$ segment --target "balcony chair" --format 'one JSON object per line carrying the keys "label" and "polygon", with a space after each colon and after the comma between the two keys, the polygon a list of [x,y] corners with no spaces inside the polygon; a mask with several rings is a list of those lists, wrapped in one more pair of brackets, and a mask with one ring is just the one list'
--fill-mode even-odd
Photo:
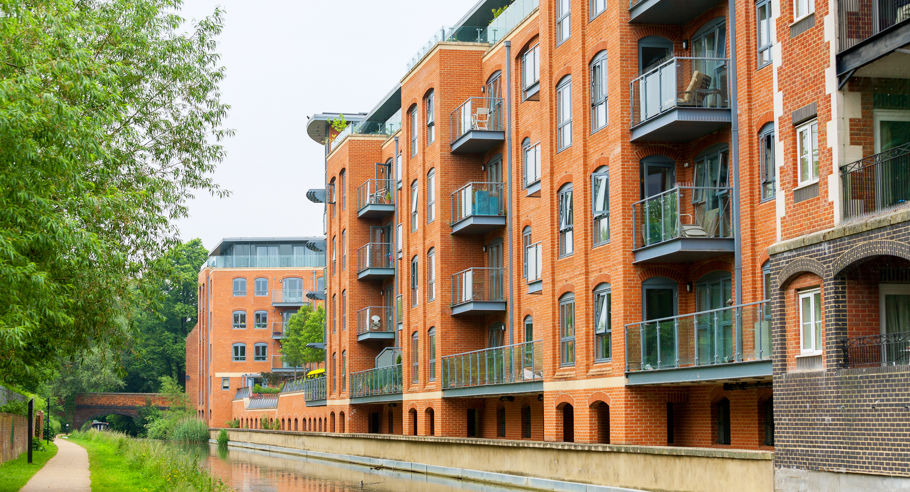
{"label": "balcony chair", "polygon": [[706,210],[702,207],[698,207],[702,212],[696,211],[695,216],[688,214],[680,214],[680,218],[688,216],[690,223],[688,224],[681,223],[681,236],[687,238],[698,238],[715,237],[717,232],[718,219],[721,211],[717,208]]}
{"label": "balcony chair", "polygon": [[381,317],[378,315],[374,315],[369,319],[371,319],[370,328],[369,326],[371,332],[382,331]]}
{"label": "balcony chair", "polygon": [[485,130],[489,130],[489,121],[491,112],[490,108],[484,107],[478,107],[472,116],[472,129]]}
{"label": "balcony chair", "polygon": [[718,90],[710,91],[709,89],[712,79],[711,77],[698,70],[695,70],[686,89],[676,103],[679,106],[693,106],[697,107],[701,106],[705,99],[710,94],[714,93],[721,94]]}

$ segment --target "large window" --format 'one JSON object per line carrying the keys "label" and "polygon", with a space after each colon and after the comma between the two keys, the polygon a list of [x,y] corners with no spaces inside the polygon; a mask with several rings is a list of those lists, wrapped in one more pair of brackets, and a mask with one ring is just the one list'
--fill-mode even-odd
{"label": "large window", "polygon": [[340,314],[340,320],[341,330],[344,331],[346,330],[346,290],[341,291]]}
{"label": "large window", "polygon": [[265,343],[256,343],[254,346],[254,361],[258,361],[260,362],[264,361],[268,361],[268,345]]}
{"label": "large window", "polygon": [[254,296],[268,296],[268,280],[265,278],[256,278],[254,282]]}
{"label": "large window", "polygon": [[432,223],[435,219],[436,197],[436,192],[435,179],[436,173],[435,169],[431,169],[427,175],[427,222]]}
{"label": "large window", "polygon": [[589,15],[590,19],[593,19],[603,12],[606,8],[607,0],[589,0]]}
{"label": "large window", "polygon": [[818,125],[816,120],[812,121],[797,128],[798,181],[799,186],[810,184],[818,181]]}
{"label": "large window", "polygon": [[417,256],[414,256],[411,261],[411,282],[412,306],[417,306],[419,302],[419,281],[418,258]]}
{"label": "large window", "polygon": [[590,100],[591,102],[591,128],[592,133],[605,127],[608,122],[608,88],[607,53],[602,51],[595,56],[590,66],[591,88]]}
{"label": "large window", "polygon": [[772,59],[772,55],[771,51],[772,45],[771,35],[772,31],[771,16],[772,18],[771,4],[770,0],[759,0],[756,4],[757,49],[758,63],[759,68],[763,67],[771,63]]}
{"label": "large window", "polygon": [[612,331],[611,326],[611,292],[609,284],[600,284],[594,291],[594,323],[595,345],[595,361],[603,361],[611,359],[611,335]]}
{"label": "large window", "polygon": [[435,249],[431,247],[427,254],[427,288],[428,302],[434,301],[436,297],[436,272]]}
{"label": "large window", "polygon": [[815,9],[814,0],[794,0],[794,21],[799,20],[813,13]]}
{"label": "large window", "polygon": [[574,326],[575,316],[575,308],[574,295],[569,293],[562,296],[559,301],[560,344],[560,366],[572,366],[575,362],[575,330]]}
{"label": "large window", "polygon": [[434,92],[431,90],[427,95],[425,99],[426,123],[426,145],[432,144],[435,140],[435,126],[434,103]]}
{"label": "large window", "polygon": [[401,258],[402,253],[403,233],[403,227],[400,222],[396,227],[396,237],[395,235],[396,249],[398,258]]}
{"label": "large window", "polygon": [[563,150],[571,146],[572,142],[572,107],[571,84],[571,77],[566,75],[559,83],[556,90],[557,92],[557,151]]}
{"label": "large window", "polygon": [[528,256],[527,252],[528,248],[531,244],[531,226],[526,226],[522,232],[522,274],[522,278],[527,278],[528,270]]}
{"label": "large window", "polygon": [[341,384],[341,390],[343,393],[346,389],[346,350],[342,351],[341,360],[341,372],[340,370],[341,378],[340,376]]}
{"label": "large window", "polygon": [[341,269],[343,272],[346,268],[346,254],[347,248],[346,233],[346,229],[342,231],[341,238]]}
{"label": "large window", "polygon": [[336,384],[337,362],[337,352],[332,354],[330,371],[331,375],[331,392],[334,393],[336,392]]}
{"label": "large window", "polygon": [[246,279],[242,278],[234,278],[232,287],[233,296],[246,296],[247,288]]}
{"label": "large window", "polygon": [[339,175],[340,197],[341,206],[341,210],[344,211],[346,207],[346,174],[345,170],[341,170]]}
{"label": "large window", "polygon": [[418,229],[419,214],[418,203],[418,184],[417,180],[414,180],[411,185],[411,231],[415,233]]}
{"label": "large window", "polygon": [[592,176],[593,241],[595,246],[609,242],[610,234],[609,185],[609,170],[605,167],[601,167],[596,170]]}
{"label": "large window", "polygon": [[558,215],[559,251],[559,256],[563,257],[571,255],[574,250],[573,223],[573,192],[571,184],[566,184],[559,190],[558,197]]}
{"label": "large window", "polygon": [[798,297],[799,303],[801,351],[802,355],[816,355],[821,353],[822,349],[822,323],[821,294],[819,288],[806,291],[801,291]]}
{"label": "large window", "polygon": [[235,362],[241,362],[246,361],[246,345],[242,343],[236,343],[232,345],[233,353],[232,360]]}
{"label": "large window", "polygon": [[337,295],[333,294],[331,302],[330,310],[331,324],[331,329],[332,333],[336,333],[337,309]]}
{"label": "large window", "polygon": [[760,147],[759,151],[761,180],[761,199],[766,200],[774,198],[775,194],[776,179],[775,152],[775,135],[773,123],[768,123],[762,129],[759,134],[759,143]]}
{"label": "large window", "polygon": [[233,316],[232,325],[234,329],[246,329],[246,311],[234,311]]}
{"label": "large window", "polygon": [[558,45],[567,40],[570,36],[570,0],[556,0],[556,44]]}
{"label": "large window", "polygon": [[333,277],[336,273],[336,263],[337,245],[336,236],[332,236],[331,253],[331,270]]}
{"label": "large window", "polygon": [[412,384],[417,384],[419,381],[419,358],[418,354],[419,350],[419,345],[418,332],[416,331],[412,333],[411,342],[411,349],[410,353],[411,363],[411,380]]}
{"label": "large window", "polygon": [[266,329],[268,326],[268,311],[255,311],[254,314],[254,329]]}
{"label": "large window", "polygon": [[436,335],[435,328],[431,327],[428,331],[428,336],[427,340],[428,348],[428,354],[427,361],[428,373],[427,377],[428,381],[436,381],[436,346],[435,348]]}
{"label": "large window", "polygon": [[412,106],[408,113],[408,130],[410,138],[410,156],[416,156],[418,151],[418,122],[417,124],[418,116],[417,106]]}
{"label": "large window", "polygon": [[540,141],[532,145],[530,138],[525,138],[522,143],[523,159],[524,184],[525,188],[540,182],[541,176],[541,148]]}
{"label": "large window", "polygon": [[540,60],[539,56],[539,44],[528,49],[522,56],[522,86],[525,98],[533,96],[539,88],[539,64]]}

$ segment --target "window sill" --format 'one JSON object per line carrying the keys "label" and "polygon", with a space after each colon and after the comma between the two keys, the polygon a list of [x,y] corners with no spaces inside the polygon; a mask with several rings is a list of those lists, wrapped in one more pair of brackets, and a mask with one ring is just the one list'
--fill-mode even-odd
{"label": "window sill", "polygon": [[609,239],[603,242],[593,244],[592,249],[596,249],[603,246],[610,244],[610,240]]}
{"label": "window sill", "polygon": [[794,357],[799,358],[809,358],[821,356],[824,352],[820,350],[819,351],[809,352],[801,352]]}
{"label": "window sill", "polygon": [[819,184],[819,180],[817,177],[815,180],[802,183],[793,189],[794,192]]}
{"label": "window sill", "polygon": [[540,179],[530,184],[526,185],[526,190],[527,196],[539,196],[541,189],[541,184]]}

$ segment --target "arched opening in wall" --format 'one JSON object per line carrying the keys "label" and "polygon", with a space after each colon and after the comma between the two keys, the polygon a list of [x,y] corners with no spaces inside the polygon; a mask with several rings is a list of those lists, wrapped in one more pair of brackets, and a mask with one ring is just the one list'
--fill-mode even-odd
{"label": "arched opening in wall", "polygon": [[410,424],[412,435],[418,435],[417,422],[417,413],[416,409],[409,409],[409,414]]}
{"label": "arched opening in wall", "polygon": [[610,444],[610,410],[609,405],[602,401],[596,401],[591,406],[591,427],[593,431],[593,436],[597,443]]}
{"label": "arched opening in wall", "polygon": [[528,405],[521,408],[521,415],[522,437],[524,439],[530,439],[532,436],[532,411],[530,406]]}
{"label": "arched opening in wall", "polygon": [[306,432],[308,429],[308,420],[306,419],[302,419],[302,431]]}
{"label": "arched opening in wall", "polygon": [[766,446],[774,446],[774,426],[773,403],[773,397],[768,397],[760,400],[759,401],[758,409],[759,413],[758,417],[759,427],[760,444]]}
{"label": "arched opening in wall", "polygon": [[394,410],[391,406],[387,408],[387,431],[390,435],[395,432],[394,427]]}
{"label": "arched opening in wall", "polygon": [[376,434],[381,432],[380,427],[381,417],[381,413],[378,411],[370,412],[368,419],[368,433],[372,433]]}
{"label": "arched opening in wall", "polygon": [[298,418],[295,418],[294,421],[294,431],[298,431],[299,429],[298,424],[299,426]]}
{"label": "arched opening in wall", "polygon": [[338,432],[343,433],[345,432],[345,416],[344,412],[340,412],[339,415],[338,428]]}
{"label": "arched opening in wall", "polygon": [[435,436],[435,425],[434,412],[433,408],[427,408],[425,411],[425,434],[429,436]]}
{"label": "arched opening in wall", "polygon": [[279,428],[279,430],[286,430],[285,418],[281,418]]}
{"label": "arched opening in wall", "polygon": [[562,432],[562,440],[565,442],[574,442],[574,409],[572,405],[568,403],[562,403],[557,408],[558,411],[561,418]]}
{"label": "arched opening in wall", "polygon": [[480,418],[478,409],[474,408],[468,408],[466,413],[467,425],[467,437],[481,437],[480,424]]}
{"label": "arched opening in wall", "polygon": [[723,397],[712,404],[712,417],[715,439],[715,444],[728,445],[731,443],[731,432],[730,401],[725,397]]}
{"label": "arched opening in wall", "polygon": [[329,427],[328,431],[334,433],[336,428],[336,424],[335,413],[331,411],[329,418]]}
{"label": "arched opening in wall", "polygon": [[496,414],[497,432],[497,437],[505,438],[506,434],[506,412],[505,407],[501,406],[497,408]]}
{"label": "arched opening in wall", "polygon": [[319,432],[324,432],[325,430],[325,418],[321,418],[319,419],[318,420],[318,424]]}

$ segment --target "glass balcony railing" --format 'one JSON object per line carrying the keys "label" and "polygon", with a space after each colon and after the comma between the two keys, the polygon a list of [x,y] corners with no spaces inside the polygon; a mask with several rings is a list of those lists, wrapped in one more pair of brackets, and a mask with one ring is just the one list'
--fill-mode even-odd
{"label": "glass balcony railing", "polygon": [[527,282],[530,284],[542,280],[542,269],[543,265],[542,250],[542,241],[526,246],[527,278]]}
{"label": "glass balcony railing", "polygon": [[504,268],[470,268],[452,275],[452,306],[473,302],[505,302],[503,283],[504,279]]}
{"label": "glass balcony railing", "polygon": [[489,24],[485,31],[487,42],[491,44],[495,44],[507,35],[535,11],[539,6],[539,0],[515,0]]}
{"label": "glass balcony railing", "polygon": [[503,192],[503,184],[499,182],[474,182],[466,185],[451,194],[451,225],[473,216],[499,216],[504,217],[506,213],[505,204],[505,196]]}
{"label": "glass balcony railing", "polygon": [[273,339],[283,339],[285,334],[284,332],[285,324],[284,322],[279,321],[277,322],[271,322],[272,336]]}
{"label": "glass balcony railing", "polygon": [[[771,360],[771,313],[766,300],[756,303],[705,311],[630,324],[625,326],[626,372],[637,372],[661,369],[672,369],[764,360]],[[742,346],[736,345],[737,333],[741,333]]]}
{"label": "glass balcony railing", "polygon": [[486,28],[473,26],[463,26],[456,28],[442,27],[433,34],[428,41],[423,44],[407,63],[407,70],[408,72],[416,66],[423,58],[430,51],[440,42],[463,42],[486,43]]}
{"label": "glass balcony railing", "polygon": [[272,293],[272,300],[273,304],[280,303],[307,303],[305,296],[305,291],[302,289],[280,289],[282,290],[275,289]]}
{"label": "glass balcony railing", "polygon": [[402,364],[395,365],[371,369],[365,371],[355,372],[351,374],[351,398],[357,398],[402,394]]}
{"label": "glass balcony railing", "polygon": [[370,205],[392,205],[392,180],[388,179],[369,179],[358,188],[358,210],[361,210]]}
{"label": "glass balcony railing", "polygon": [[317,268],[325,267],[325,254],[307,250],[299,254],[279,255],[262,256],[250,255],[224,255],[210,256],[207,261],[206,266],[216,268],[306,268],[310,267]]}
{"label": "glass balcony railing", "polygon": [[372,306],[359,310],[357,314],[357,334],[362,335],[370,333],[394,333],[394,328],[392,325],[392,307]]}
{"label": "glass balcony railing", "polygon": [[729,109],[729,85],[727,72],[728,58],[692,58],[676,57],[669,60],[639,76],[631,82],[632,128],[671,110],[681,108],[698,108]]}
{"label": "glass balcony railing", "polygon": [[709,238],[733,238],[733,231],[731,225],[731,187],[678,187],[634,203],[632,212],[633,226],[633,250],[651,246],[675,239],[688,238],[702,239]]}
{"label": "glass balcony railing", "polygon": [[503,131],[503,105],[502,98],[476,97],[471,97],[451,113],[451,142],[454,142],[471,131]]}
{"label": "glass balcony railing", "polygon": [[372,268],[383,269],[392,269],[391,247],[390,243],[368,243],[358,249],[357,256],[358,274]]}
{"label": "glass balcony railing", "polygon": [[384,122],[369,121],[365,121],[357,123],[351,123],[335,136],[331,142],[328,151],[332,152],[339,146],[344,139],[351,135],[382,135],[391,136],[398,132],[401,128],[401,121],[400,110],[395,115]]}
{"label": "glass balcony railing", "polygon": [[910,19],[910,1],[906,0],[838,0],[838,28],[839,41],[838,52],[842,52],[855,46],[868,39],[885,31],[894,26]]}
{"label": "glass balcony railing", "polygon": [[543,341],[532,341],[517,344],[495,347],[454,355],[442,357],[442,389],[450,389],[539,381],[543,381]]}
{"label": "glass balcony railing", "polygon": [[874,213],[905,204],[910,203],[910,142],[909,142],[841,167],[841,173],[843,196],[843,218],[848,219]]}

